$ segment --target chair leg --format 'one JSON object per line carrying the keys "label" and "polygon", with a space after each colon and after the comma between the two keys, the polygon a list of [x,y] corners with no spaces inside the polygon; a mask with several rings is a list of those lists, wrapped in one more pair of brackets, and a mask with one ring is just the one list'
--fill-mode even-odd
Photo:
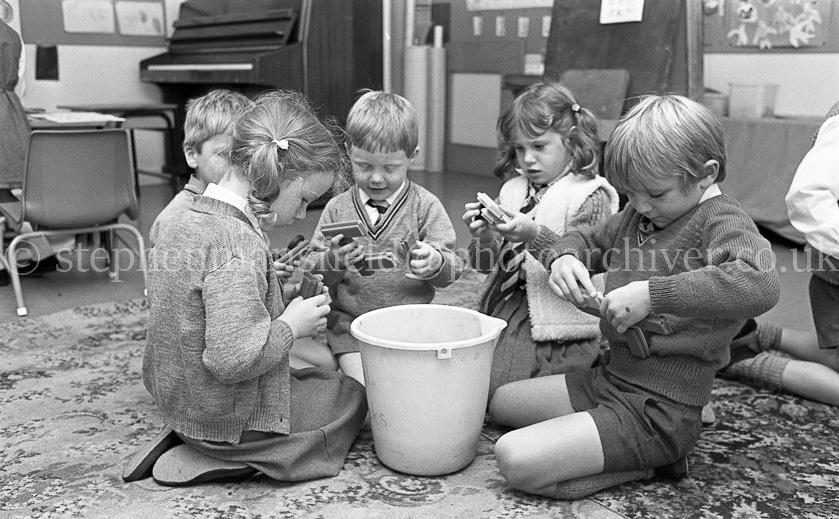
{"label": "chair leg", "polygon": [[110,229],[101,233],[101,240],[103,249],[106,251],[106,258],[110,280],[115,280],[117,277],[116,267],[114,259],[114,250],[116,246],[116,234],[114,229]]}
{"label": "chair leg", "polygon": [[114,236],[114,241],[119,240],[123,242],[127,247],[131,248],[129,244],[121,237],[115,233],[116,229],[122,229],[132,233],[137,241],[138,247],[138,253],[140,264],[140,269],[142,273],[144,282],[144,296],[147,296],[147,275],[148,267],[145,246],[145,242],[142,235],[136,227],[128,224],[119,224],[113,228]]}
{"label": "chair leg", "polygon": [[26,306],[24,304],[17,263],[15,259],[15,252],[19,241],[17,236],[11,242],[6,252],[6,264],[13,286],[17,303],[17,315],[20,317],[26,316],[28,313]]}

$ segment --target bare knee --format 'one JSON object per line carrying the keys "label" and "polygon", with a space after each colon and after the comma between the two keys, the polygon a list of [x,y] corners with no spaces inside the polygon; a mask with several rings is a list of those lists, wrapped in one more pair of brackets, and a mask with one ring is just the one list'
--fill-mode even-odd
{"label": "bare knee", "polygon": [[509,385],[505,385],[498,388],[494,393],[489,405],[488,410],[491,418],[496,424],[508,426],[513,425],[513,417],[510,411],[512,410],[510,389]]}
{"label": "bare knee", "polygon": [[522,447],[521,442],[517,441],[514,433],[508,433],[499,438],[495,445],[495,455],[498,468],[500,473],[504,478],[509,486],[526,492],[533,493],[536,489],[534,483],[534,468],[530,462],[526,453],[526,449]]}

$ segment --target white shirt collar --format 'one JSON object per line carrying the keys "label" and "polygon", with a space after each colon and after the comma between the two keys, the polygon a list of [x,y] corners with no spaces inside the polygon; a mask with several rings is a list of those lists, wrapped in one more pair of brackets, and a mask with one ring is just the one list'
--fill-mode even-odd
{"label": "white shirt collar", "polygon": [[700,198],[698,203],[701,203],[711,198],[722,195],[722,193],[718,184],[714,183],[706,189]]}
{"label": "white shirt collar", "polygon": [[260,230],[259,224],[250,209],[246,199],[238,194],[226,188],[214,183],[210,183],[204,191],[203,196],[215,199],[233,206],[242,211],[253,225],[255,229]]}
{"label": "white shirt collar", "polygon": [[[397,190],[390,196],[384,200],[390,205],[392,205],[402,191],[407,185],[407,180],[403,180],[403,182]],[[359,188],[360,200],[362,204],[366,204],[369,199],[371,198],[364,190]]]}

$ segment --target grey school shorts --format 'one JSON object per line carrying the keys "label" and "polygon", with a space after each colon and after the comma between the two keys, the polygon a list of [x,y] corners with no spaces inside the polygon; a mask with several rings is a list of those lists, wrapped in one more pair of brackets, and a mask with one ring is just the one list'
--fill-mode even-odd
{"label": "grey school shorts", "polygon": [[698,439],[701,427],[701,406],[688,406],[649,392],[612,375],[602,365],[592,369],[573,372],[566,375],[566,381],[572,406],[575,411],[586,411],[594,418],[604,452],[604,472],[615,472],[654,468],[671,463],[688,454],[693,448]]}
{"label": "grey school shorts", "polygon": [[839,287],[815,276],[811,276],[809,287],[809,295],[815,329],[818,337],[819,349],[831,349],[839,347]]}

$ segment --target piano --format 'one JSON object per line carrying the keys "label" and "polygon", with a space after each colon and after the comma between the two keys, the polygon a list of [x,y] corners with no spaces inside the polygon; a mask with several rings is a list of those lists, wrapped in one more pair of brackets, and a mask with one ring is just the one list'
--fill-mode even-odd
{"label": "piano", "polygon": [[[140,81],[157,84],[161,88],[164,101],[179,106],[174,115],[175,142],[183,142],[184,107],[187,101],[216,88],[236,90],[250,97],[271,89],[290,89],[302,92],[310,99],[321,116],[332,116],[343,122],[359,90],[363,88],[382,89],[381,2],[372,0],[187,0],[182,3],[165,53],[140,61]],[[180,153],[174,166],[181,177],[191,172]]]}

